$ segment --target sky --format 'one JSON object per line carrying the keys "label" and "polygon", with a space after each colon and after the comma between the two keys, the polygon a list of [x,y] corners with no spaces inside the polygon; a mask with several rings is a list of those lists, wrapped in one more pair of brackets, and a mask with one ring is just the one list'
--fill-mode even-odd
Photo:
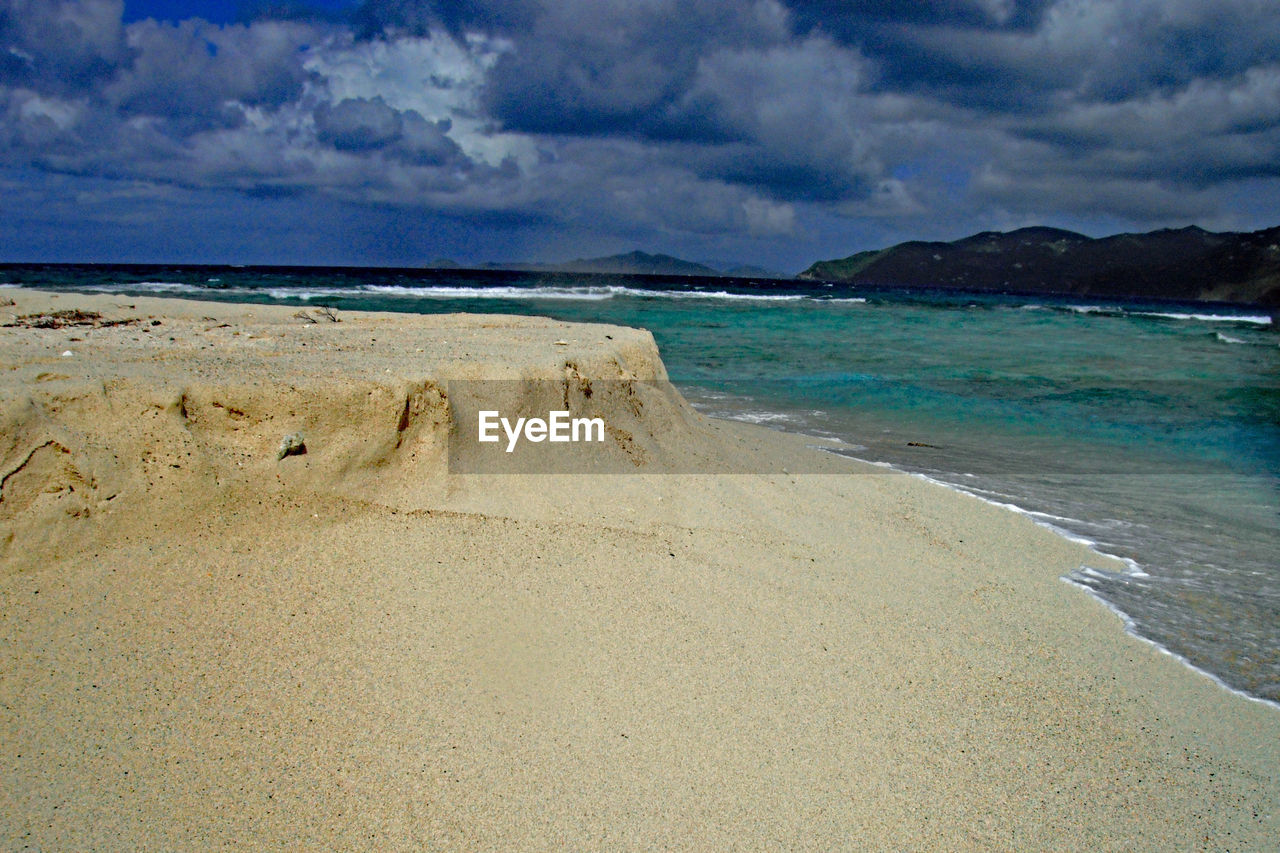
{"label": "sky", "polygon": [[1280,5],[1271,0],[479,0],[0,0],[0,261],[47,261],[427,265],[442,257],[465,263],[569,260],[641,249],[719,265],[752,264],[790,274],[813,262],[911,239],[952,240],[978,231],[1046,224],[1098,235],[1195,224],[1213,230],[1250,230],[1280,224]]}

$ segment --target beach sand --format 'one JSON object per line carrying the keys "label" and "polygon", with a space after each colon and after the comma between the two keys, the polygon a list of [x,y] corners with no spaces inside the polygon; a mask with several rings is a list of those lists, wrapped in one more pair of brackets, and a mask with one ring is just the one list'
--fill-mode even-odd
{"label": "beach sand", "polygon": [[[1125,632],[1116,615],[1060,578],[1082,564],[1117,571],[1119,565],[1005,510],[918,479],[809,449],[806,438],[702,418],[669,388],[653,339],[644,331],[515,317],[340,313],[337,324],[299,309],[5,290],[0,320],[74,309],[101,314],[79,326],[0,329],[0,846],[7,849],[940,849],[1273,849],[1280,834],[1280,711],[1235,695]],[[531,407],[550,401],[548,386],[617,425],[594,474],[464,474],[456,463],[480,452],[449,391],[451,379],[477,399],[521,388]],[[308,452],[277,459],[281,438],[299,431]]]}

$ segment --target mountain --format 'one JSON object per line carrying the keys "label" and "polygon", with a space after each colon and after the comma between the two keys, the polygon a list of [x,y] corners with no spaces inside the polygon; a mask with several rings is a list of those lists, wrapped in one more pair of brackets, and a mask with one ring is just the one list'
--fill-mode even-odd
{"label": "mountain", "polygon": [[580,259],[558,264],[542,265],[538,268],[562,272],[576,272],[697,276],[720,276],[720,272],[707,266],[662,254],[648,254],[637,250],[624,254],[588,259]]}
{"label": "mountain", "polygon": [[757,278],[778,280],[789,279],[794,276],[758,266],[750,265],[738,265],[724,269],[721,275],[738,278]]}
{"label": "mountain", "polygon": [[663,254],[650,254],[638,250],[622,254],[602,257],[579,259],[558,263],[517,262],[489,263],[482,265],[483,269],[543,272],[619,274],[631,275],[704,276],[779,279],[787,279],[793,276],[759,267],[740,265],[724,270],[702,263],[693,262]]}
{"label": "mountain", "polygon": [[798,278],[868,284],[1125,298],[1151,298],[1242,303],[1280,309],[1280,226],[1248,233],[1212,233],[1194,226],[1093,239],[1070,231],[1033,226],[1009,232],[984,232],[952,242],[908,241],[883,250],[862,252],[842,259],[817,262],[799,274]]}

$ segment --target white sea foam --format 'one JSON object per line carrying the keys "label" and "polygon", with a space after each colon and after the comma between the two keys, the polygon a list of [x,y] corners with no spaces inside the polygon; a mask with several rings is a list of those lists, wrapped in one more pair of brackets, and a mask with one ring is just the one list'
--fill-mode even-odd
{"label": "white sea foam", "polygon": [[1244,344],[1248,342],[1241,339],[1222,334],[1221,332],[1215,332],[1214,334],[1217,340],[1224,343],[1233,344]]}
{"label": "white sea foam", "polygon": [[[1108,314],[1122,316],[1134,316],[1185,321],[1242,323],[1258,325],[1271,325],[1271,316],[1258,314],[1200,313],[1151,311],[1133,310],[1121,305],[1110,306],[1094,305],[1063,305],[1060,309],[1082,314]],[[1025,305],[1024,310],[1038,309],[1039,305]]]}
{"label": "white sea foam", "polygon": [[[832,451],[836,450],[854,452],[862,451],[867,449],[866,445],[853,444],[848,442],[839,436],[834,434],[824,433],[819,433],[808,437],[820,438],[828,442],[827,444],[807,444],[806,447],[817,450]],[[842,453],[840,455],[846,455]]]}
{"label": "white sea foam", "polygon": [[697,291],[651,290],[617,285],[599,286],[462,286],[359,285],[350,287],[306,288],[273,288],[266,291],[272,298],[311,300],[316,298],[381,296],[438,299],[495,299],[545,301],[602,301],[621,296],[641,298],[696,299],[737,301],[796,301],[808,298],[797,294],[743,294],[724,291]]}
{"label": "white sea foam", "polygon": [[[848,304],[861,304],[867,301],[864,297],[819,299],[803,294],[738,293],[721,290],[713,291],[650,289],[621,285],[547,285],[525,286],[410,285],[357,284],[332,286],[244,288],[246,294],[261,293],[273,299],[309,301],[339,297],[357,298],[375,296],[432,299],[474,299],[546,301],[602,301],[620,297],[647,299],[703,300],[763,303],[813,301]],[[85,290],[97,292],[115,292],[130,290],[160,293],[201,293],[213,290],[226,294],[226,289],[211,286],[222,283],[220,279],[212,278],[201,284],[157,281],[105,283],[85,286]]]}
{"label": "white sea foam", "polygon": [[1246,323],[1260,325],[1271,325],[1271,317],[1264,315],[1206,314],[1196,313],[1178,313],[1134,311],[1129,313],[1139,316],[1143,316],[1179,320],[1191,320],[1209,322],[1225,322]]}
{"label": "white sea foam", "polygon": [[[964,490],[972,493],[976,496],[980,497],[985,495],[1012,499],[1016,497],[1015,495],[1008,493],[972,485],[965,485]],[[970,474],[965,474],[966,477],[976,477],[976,475]]]}
{"label": "white sea foam", "polygon": [[799,419],[793,416],[781,413],[765,411],[735,411],[722,414],[725,418],[755,424],[784,423],[798,423]]}
{"label": "white sea foam", "polygon": [[817,300],[825,303],[838,304],[865,304],[868,300],[864,297],[850,297],[846,298],[828,298]]}
{"label": "white sea foam", "polygon": [[850,453],[845,453],[839,452],[839,449],[831,448],[820,448],[828,451],[862,463],[868,465],[900,472],[900,469],[888,462],[850,455]]}
{"label": "white sea foam", "polygon": [[626,295],[646,296],[651,295],[673,298],[714,299],[775,302],[790,302],[803,300],[811,298],[800,294],[736,294],[723,291],[707,292],[681,291],[648,291],[636,290]]}
{"label": "white sea foam", "polygon": [[380,285],[361,285],[349,287],[310,288],[272,288],[266,292],[273,298],[311,300],[319,298],[384,296],[393,297],[448,299],[511,299],[597,301],[609,299],[616,295],[611,288],[603,287],[566,288],[544,287],[528,288],[505,286],[487,287]]}
{"label": "white sea foam", "polygon": [[1050,522],[1073,523],[1080,523],[1074,519],[1045,512],[1029,510],[1025,510],[1026,514],[1032,517]]}
{"label": "white sea foam", "polygon": [[203,293],[210,289],[200,285],[178,282],[156,281],[145,281],[143,282],[128,282],[92,285],[85,285],[84,289],[93,292],[114,293],[124,290],[138,290],[159,293]]}
{"label": "white sea foam", "polygon": [[518,287],[508,286],[488,287],[466,286],[425,286],[371,285],[360,289],[359,294],[366,295],[370,293],[395,296],[409,296],[431,298],[527,299],[593,301],[607,300],[618,294],[614,287]]}

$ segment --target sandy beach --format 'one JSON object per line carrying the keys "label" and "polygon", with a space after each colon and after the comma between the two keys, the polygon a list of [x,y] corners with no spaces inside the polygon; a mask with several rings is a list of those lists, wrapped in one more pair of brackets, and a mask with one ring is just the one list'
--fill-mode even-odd
{"label": "sandy beach", "polygon": [[[1125,631],[1115,614],[1060,578],[1082,564],[1114,569],[1112,562],[1013,513],[918,479],[817,451],[806,438],[701,417],[670,388],[654,339],[641,330],[519,317],[340,313],[337,323],[309,309],[3,289],[0,314],[0,394],[0,847],[7,849],[387,849],[504,850],[607,849],[1272,850],[1280,833],[1280,711],[1230,693]],[[609,439],[582,473],[460,473],[483,452],[464,414],[479,406],[545,408],[558,402],[609,422]],[[307,452],[279,457],[282,438],[302,435]],[[586,454],[579,446],[543,446],[543,453]]]}

